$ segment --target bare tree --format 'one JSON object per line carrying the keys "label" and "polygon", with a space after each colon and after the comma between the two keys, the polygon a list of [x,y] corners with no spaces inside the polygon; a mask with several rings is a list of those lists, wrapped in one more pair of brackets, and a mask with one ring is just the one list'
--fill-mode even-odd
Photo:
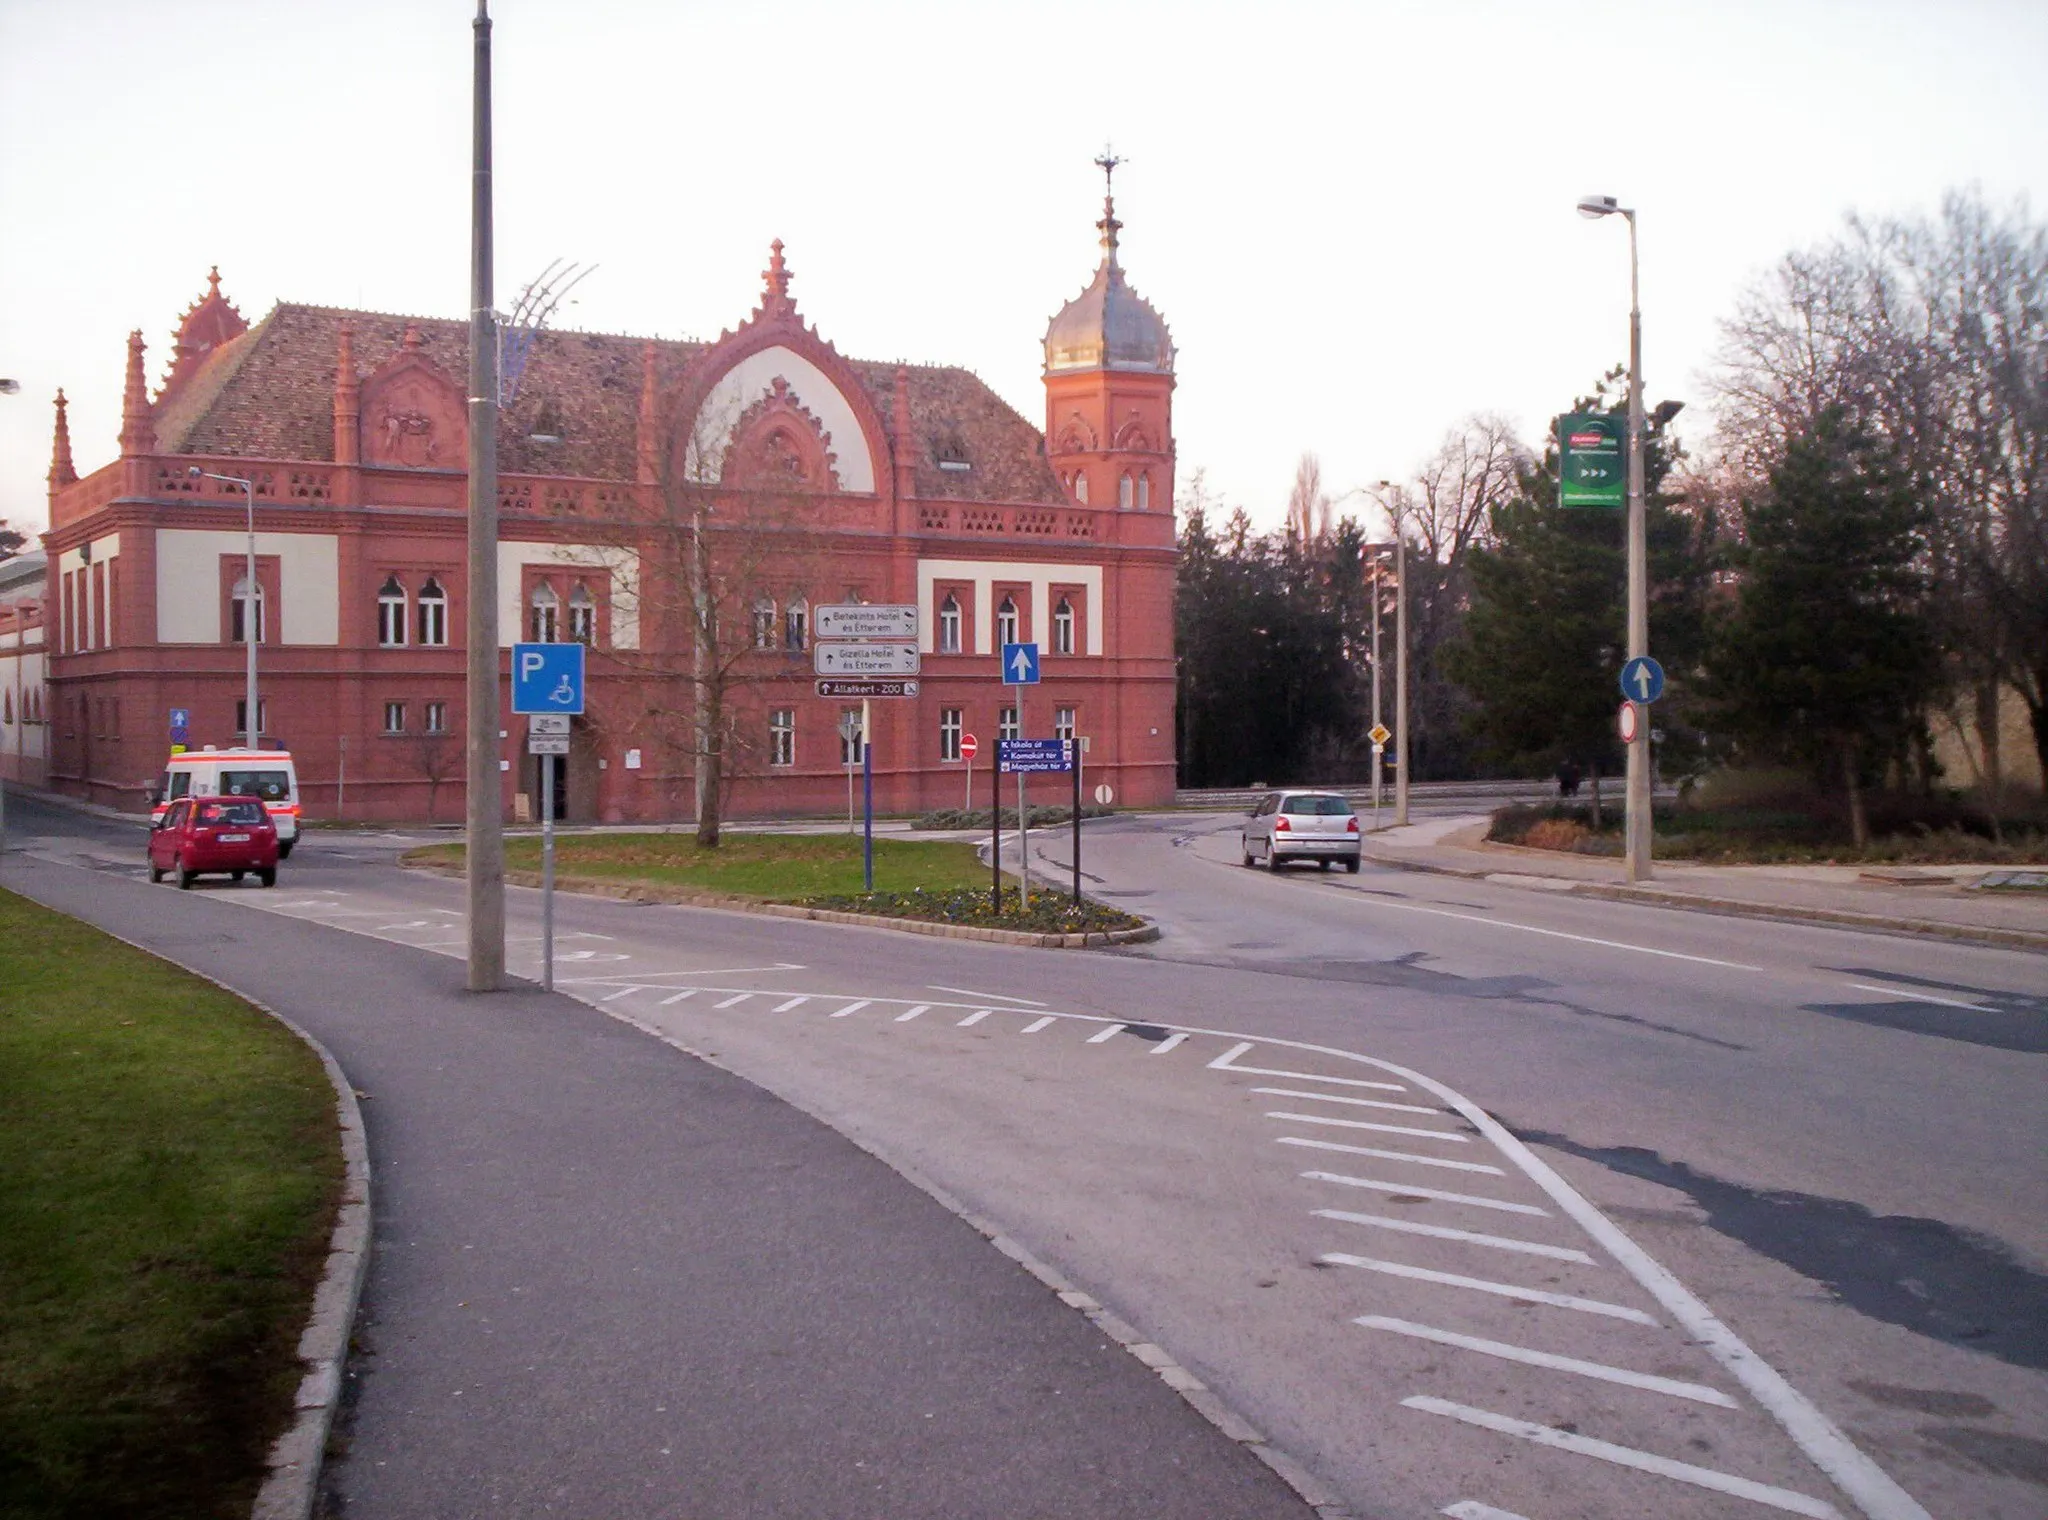
{"label": "bare tree", "polygon": [[1332,499],[1324,486],[1319,457],[1313,451],[1304,451],[1299,460],[1287,507],[1287,532],[1292,541],[1301,548],[1326,544],[1332,535]]}
{"label": "bare tree", "polygon": [[444,728],[437,730],[424,729],[412,731],[406,738],[414,770],[426,781],[429,793],[427,821],[435,823],[439,786],[455,777],[462,769],[463,753],[453,734]]}

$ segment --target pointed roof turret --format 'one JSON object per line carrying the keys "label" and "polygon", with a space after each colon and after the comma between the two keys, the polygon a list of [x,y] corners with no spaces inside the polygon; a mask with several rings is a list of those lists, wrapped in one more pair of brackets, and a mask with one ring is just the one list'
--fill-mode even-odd
{"label": "pointed roof turret", "polygon": [[119,445],[123,457],[153,454],[156,444],[152,410],[148,395],[144,364],[146,345],[140,329],[131,332],[128,341],[128,357]]}
{"label": "pointed roof turret", "polygon": [[219,266],[213,265],[207,277],[208,291],[190,306],[179,323],[172,347],[172,364],[158,392],[159,403],[188,381],[213,351],[246,332],[250,325],[231,302],[221,294]]}
{"label": "pointed roof turret", "polygon": [[1103,255],[1091,284],[1051,320],[1044,343],[1047,372],[1099,369],[1172,373],[1175,355],[1169,328],[1154,308],[1127,285],[1118,259],[1119,233],[1123,224],[1114,216],[1113,171],[1121,161],[1108,150],[1094,162],[1105,172],[1104,215],[1097,223]]}
{"label": "pointed roof turret", "polygon": [[47,479],[51,495],[78,480],[74,464],[67,417],[67,400],[61,387],[55,395],[55,417],[52,460]]}

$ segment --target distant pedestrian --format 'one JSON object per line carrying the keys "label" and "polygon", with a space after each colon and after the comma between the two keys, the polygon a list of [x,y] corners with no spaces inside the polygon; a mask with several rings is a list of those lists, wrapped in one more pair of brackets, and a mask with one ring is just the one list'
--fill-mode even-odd
{"label": "distant pedestrian", "polygon": [[1560,798],[1576,798],[1582,777],[1581,768],[1572,760],[1568,758],[1560,762],[1555,773],[1558,782]]}

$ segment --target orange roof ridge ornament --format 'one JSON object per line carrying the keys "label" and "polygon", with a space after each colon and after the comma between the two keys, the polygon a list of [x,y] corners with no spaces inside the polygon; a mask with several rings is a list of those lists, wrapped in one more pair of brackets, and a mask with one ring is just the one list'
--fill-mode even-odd
{"label": "orange roof ridge ornament", "polygon": [[416,353],[421,351],[423,343],[422,335],[416,322],[408,321],[402,337],[402,348],[405,352]]}
{"label": "orange roof ridge ornament", "polygon": [[178,323],[172,347],[172,361],[158,390],[158,406],[190,379],[212,352],[248,331],[250,325],[235,305],[222,294],[218,264],[209,267],[206,292],[192,302]]}
{"label": "orange roof ridge ornament", "polygon": [[1104,171],[1105,179],[1104,217],[1096,225],[1101,235],[1101,244],[1107,264],[1114,270],[1117,265],[1118,234],[1123,224],[1115,218],[1113,196],[1113,172],[1124,160],[1115,155],[1112,148],[1106,145],[1104,151],[1093,162]]}
{"label": "orange roof ridge ornament", "polygon": [[68,402],[63,390],[59,387],[54,400],[55,414],[52,461],[47,479],[50,493],[53,497],[60,489],[76,482],[78,478],[74,464],[67,415]]}
{"label": "orange roof ridge ornament", "polygon": [[793,277],[783,256],[785,244],[778,238],[771,242],[771,255],[768,269],[763,271],[764,291],[762,302],[755,315],[761,317],[793,316],[796,304],[789,294],[789,284]]}
{"label": "orange roof ridge ornament", "polygon": [[147,455],[154,452],[156,441],[144,367],[145,341],[140,329],[132,330],[128,340],[128,355],[119,446],[123,457]]}

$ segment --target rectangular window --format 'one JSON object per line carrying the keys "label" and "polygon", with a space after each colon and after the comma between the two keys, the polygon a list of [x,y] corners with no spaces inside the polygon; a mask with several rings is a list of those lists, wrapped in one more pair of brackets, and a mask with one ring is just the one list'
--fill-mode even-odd
{"label": "rectangular window", "polygon": [[945,708],[941,710],[939,730],[942,761],[958,761],[961,757],[961,739],[963,731],[963,713],[961,708]]}
{"label": "rectangular window", "polygon": [[92,639],[94,648],[108,647],[107,626],[106,561],[98,561],[92,567],[91,594],[92,616]]}
{"label": "rectangular window", "polygon": [[838,725],[841,764],[848,767],[859,764],[860,759],[859,741],[861,716],[859,707],[842,709]]}
{"label": "rectangular window", "polygon": [[1055,714],[1054,737],[1063,740],[1072,740],[1075,736],[1075,726],[1076,710],[1072,707],[1058,707]]}
{"label": "rectangular window", "polygon": [[999,737],[1003,739],[1015,739],[1021,737],[1017,707],[1011,706],[1000,709],[999,717]]}
{"label": "rectangular window", "polygon": [[447,642],[447,600],[439,591],[436,583],[430,580],[427,590],[423,590],[417,604],[419,643],[424,646],[444,646]]}
{"label": "rectangular window", "polygon": [[445,701],[430,701],[424,704],[424,717],[425,731],[434,734],[447,733],[447,705]]}
{"label": "rectangular window", "polygon": [[795,762],[795,713],[793,709],[772,709],[770,716],[770,735],[771,741],[770,764],[774,766],[793,766]]}
{"label": "rectangular window", "polygon": [[[383,646],[402,646],[406,639],[406,600],[402,591],[387,591],[378,598],[378,643]],[[397,582],[394,576],[388,585],[395,587]]]}
{"label": "rectangular window", "polygon": [[[252,736],[247,735],[247,708],[246,699],[237,699],[235,706],[235,731],[253,742]],[[258,707],[258,725],[259,733],[269,731],[267,716],[267,700],[259,696]]]}
{"label": "rectangular window", "polygon": [[396,734],[405,732],[406,720],[405,703],[396,701],[386,701],[383,710],[383,731],[387,734]]}

